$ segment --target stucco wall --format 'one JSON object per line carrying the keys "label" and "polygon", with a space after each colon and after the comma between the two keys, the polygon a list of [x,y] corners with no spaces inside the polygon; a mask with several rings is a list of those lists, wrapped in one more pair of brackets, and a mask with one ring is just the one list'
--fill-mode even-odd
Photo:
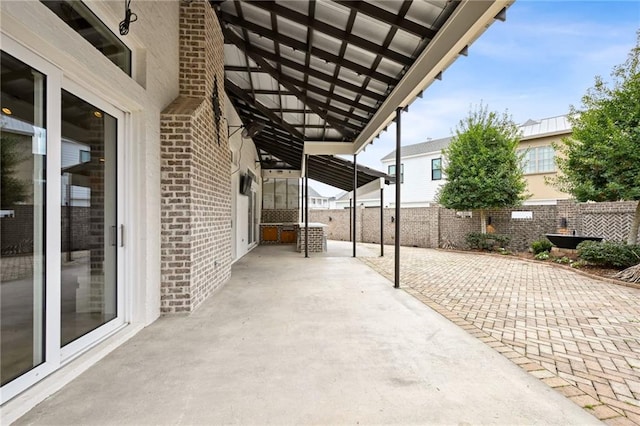
{"label": "stucco wall", "polygon": [[[541,173],[525,174],[524,177],[527,184],[526,192],[532,195],[526,202],[542,202],[550,200],[565,200],[570,198],[570,195],[557,190],[554,186],[548,183],[548,179],[554,179],[557,175],[557,170],[549,173]],[[564,135],[548,136],[534,139],[521,141],[517,149],[525,149],[537,147],[550,146],[555,142],[560,142]]]}

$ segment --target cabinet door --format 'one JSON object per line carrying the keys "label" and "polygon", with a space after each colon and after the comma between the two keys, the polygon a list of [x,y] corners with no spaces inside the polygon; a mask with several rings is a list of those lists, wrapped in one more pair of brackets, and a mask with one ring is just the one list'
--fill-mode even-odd
{"label": "cabinet door", "polygon": [[282,229],[280,242],[283,244],[292,244],[296,242],[296,231],[294,230],[283,230]]}
{"label": "cabinet door", "polygon": [[269,242],[277,242],[278,240],[278,230],[276,226],[266,226],[262,227],[262,241]]}

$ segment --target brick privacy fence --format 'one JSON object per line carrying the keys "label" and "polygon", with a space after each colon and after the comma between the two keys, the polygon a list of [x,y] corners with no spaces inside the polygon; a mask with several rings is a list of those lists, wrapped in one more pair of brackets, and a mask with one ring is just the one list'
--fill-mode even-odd
{"label": "brick privacy fence", "polygon": [[[225,94],[224,89],[224,38],[213,8],[206,2],[180,2],[180,95],[161,113],[161,275],[161,313],[191,312],[210,294],[230,278],[231,264],[231,157],[228,143],[226,121],[224,117]],[[222,113],[219,128],[215,126],[212,96],[216,80]]]}
{"label": "brick privacy fence", "polygon": [[[610,203],[582,203],[578,204],[579,213],[576,217],[575,222],[569,221],[568,229],[577,229],[579,234],[603,236],[608,240],[615,241],[626,241],[632,223],[636,208],[638,202],[612,202]],[[640,231],[638,236],[640,241]]]}
{"label": "brick privacy fence", "polygon": [[[33,253],[33,205],[16,205],[11,208],[14,212],[14,217],[6,217],[0,218],[0,235],[2,235],[2,244],[0,251],[3,255]],[[71,207],[61,206],[61,251],[65,252],[68,250],[69,238],[71,234],[72,245],[71,250],[73,251],[89,249],[90,231],[90,207],[79,207],[75,206]],[[68,209],[71,208],[71,227],[69,230],[69,220]]]}
{"label": "brick privacy fence", "polygon": [[[90,207],[79,207],[75,206],[69,207],[63,206],[61,209],[61,241],[61,251],[66,252],[68,248],[69,233],[70,232],[72,244],[71,249],[72,251],[83,250],[87,250],[89,247],[90,234],[89,230],[90,226]],[[70,230],[69,227],[69,221],[67,209],[71,209],[71,219]]]}
{"label": "brick privacy fence", "polygon": [[[576,234],[600,236],[609,241],[625,241],[634,215],[637,202],[576,203],[570,200],[562,200],[556,205],[526,206],[510,209],[492,210],[487,212],[496,233],[507,235],[511,237],[509,248],[513,250],[527,250],[531,242],[548,233],[570,233],[575,230]],[[423,208],[402,208],[401,213],[401,245],[408,246],[431,248],[446,246],[461,248],[466,247],[465,236],[472,232],[480,232],[480,214],[475,214],[470,218],[457,216],[456,211],[437,207],[425,207]],[[327,233],[328,239],[350,241],[350,209],[339,210],[310,210],[310,221],[328,224]],[[375,208],[358,209],[356,236],[358,242],[380,243],[380,208]],[[395,224],[392,220],[395,214],[395,209],[384,209],[384,244],[393,244],[395,240]],[[512,211],[532,212],[533,219],[511,219]],[[566,228],[561,228],[564,222],[566,218]]]}

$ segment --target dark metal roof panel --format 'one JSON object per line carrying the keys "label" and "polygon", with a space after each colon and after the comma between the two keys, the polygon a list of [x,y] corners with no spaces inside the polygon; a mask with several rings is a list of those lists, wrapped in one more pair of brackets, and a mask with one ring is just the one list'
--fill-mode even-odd
{"label": "dark metal roof panel", "polygon": [[[295,168],[300,168],[305,141],[353,142],[360,136],[389,96],[460,5],[460,0],[378,0],[358,1],[326,0],[228,1],[210,0],[220,20],[225,38],[225,88],[245,127],[258,120],[264,124],[264,134],[254,137],[257,148]],[[352,189],[348,162],[336,158],[323,160],[313,156],[308,171],[313,178],[343,189]],[[377,178],[384,173],[358,168],[364,184]],[[346,174],[337,172],[339,167],[345,167]]]}

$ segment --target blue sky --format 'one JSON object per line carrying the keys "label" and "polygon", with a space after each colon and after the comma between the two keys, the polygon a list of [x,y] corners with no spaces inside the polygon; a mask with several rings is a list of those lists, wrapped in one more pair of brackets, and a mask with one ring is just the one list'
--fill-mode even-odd
{"label": "blue sky", "polygon": [[[613,67],[624,62],[630,49],[635,45],[637,31],[640,27],[640,1],[554,1],[518,0],[508,9],[506,22],[496,21],[469,49],[469,57],[460,57],[444,72],[442,81],[436,81],[425,91],[422,99],[418,98],[402,116],[402,145],[408,145],[452,135],[460,119],[466,116],[470,109],[482,102],[492,110],[500,112],[507,110],[516,123],[524,123],[528,118],[537,119],[566,114],[570,105],[579,106],[581,98],[593,84],[596,74],[608,79]],[[358,157],[358,162],[379,170],[384,170],[379,159],[395,149],[395,125],[392,125]],[[310,185],[325,196],[336,195],[340,190],[310,180]]]}

